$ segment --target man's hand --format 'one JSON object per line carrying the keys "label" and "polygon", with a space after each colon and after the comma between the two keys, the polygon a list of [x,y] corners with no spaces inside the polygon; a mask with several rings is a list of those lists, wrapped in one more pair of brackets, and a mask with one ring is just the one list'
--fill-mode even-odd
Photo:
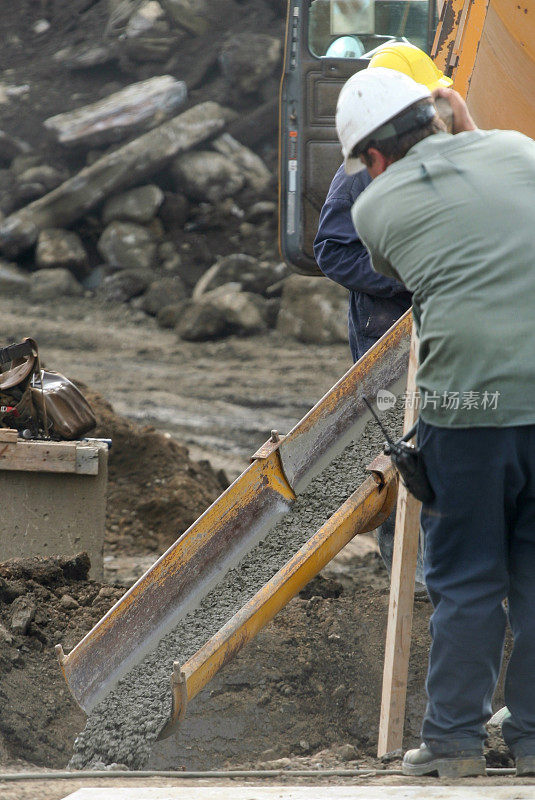
{"label": "man's hand", "polygon": [[433,99],[441,98],[448,102],[451,107],[453,119],[452,128],[452,133],[454,134],[466,131],[477,130],[477,127],[468,110],[466,103],[459,93],[452,89],[446,88],[439,88],[433,91]]}

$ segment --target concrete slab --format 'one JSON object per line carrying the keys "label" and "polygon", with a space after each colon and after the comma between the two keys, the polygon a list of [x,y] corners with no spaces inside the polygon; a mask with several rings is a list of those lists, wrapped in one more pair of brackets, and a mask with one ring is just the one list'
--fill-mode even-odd
{"label": "concrete slab", "polygon": [[390,787],[385,785],[372,787],[339,786],[257,787],[253,786],[140,788],[83,788],[63,800],[535,800],[535,786],[513,786],[499,787],[495,785],[479,786],[405,786]]}

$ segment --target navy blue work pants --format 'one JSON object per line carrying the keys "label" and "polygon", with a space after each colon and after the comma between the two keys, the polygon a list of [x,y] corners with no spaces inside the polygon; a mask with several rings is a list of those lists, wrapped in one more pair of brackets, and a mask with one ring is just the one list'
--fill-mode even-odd
{"label": "navy blue work pants", "polygon": [[503,737],[515,755],[535,755],[535,425],[500,428],[449,429],[432,426],[420,421],[418,439],[436,498],[422,510],[422,524],[425,535],[425,579],[434,609],[431,621],[432,642],[427,681],[428,704],[422,728],[422,740],[437,754],[445,755],[461,750],[480,750],[486,734],[484,726],[491,714],[491,702],[500,669],[506,623],[503,601],[507,597],[509,621],[514,637],[514,647],[508,666],[505,685],[505,700],[512,717],[503,723]]}

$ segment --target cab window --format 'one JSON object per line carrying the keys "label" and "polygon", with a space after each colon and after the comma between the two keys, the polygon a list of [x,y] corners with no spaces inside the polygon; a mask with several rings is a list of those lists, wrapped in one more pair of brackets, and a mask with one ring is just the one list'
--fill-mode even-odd
{"label": "cab window", "polygon": [[431,0],[311,0],[309,12],[309,47],[313,55],[318,57],[337,58],[355,58],[368,57],[375,48],[390,40],[406,38],[413,44],[428,52],[430,44],[429,39],[429,4],[437,5]]}

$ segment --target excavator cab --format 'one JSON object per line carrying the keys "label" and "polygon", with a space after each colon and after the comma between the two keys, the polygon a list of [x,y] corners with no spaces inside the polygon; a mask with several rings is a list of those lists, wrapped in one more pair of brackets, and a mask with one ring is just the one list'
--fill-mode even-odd
{"label": "excavator cab", "polygon": [[288,7],[283,74],[280,99],[279,178],[279,241],[282,257],[297,272],[307,275],[321,275],[313,255],[313,245],[320,212],[332,179],[341,162],[341,152],[335,129],[335,109],[340,88],[353,73],[366,68],[376,48],[390,41],[408,41],[430,53],[438,20],[437,0],[288,0]]}

